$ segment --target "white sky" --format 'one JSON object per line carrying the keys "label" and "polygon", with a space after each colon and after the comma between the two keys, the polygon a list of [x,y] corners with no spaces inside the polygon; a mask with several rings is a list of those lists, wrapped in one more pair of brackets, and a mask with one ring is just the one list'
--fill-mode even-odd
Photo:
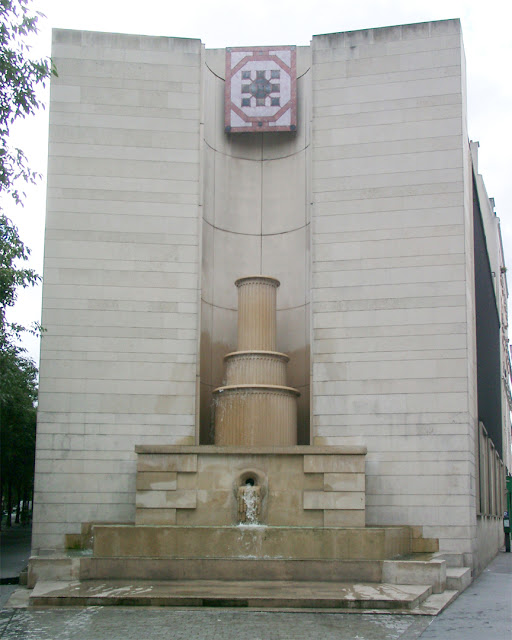
{"label": "white sky", "polygon": [[[508,262],[512,267],[512,177],[509,157],[512,146],[512,37],[510,31],[512,20],[512,3],[501,0],[361,0],[259,0],[250,2],[219,0],[190,0],[183,2],[168,0],[89,0],[85,3],[74,0],[35,0],[34,6],[48,17],[40,22],[40,35],[33,49],[34,55],[50,55],[51,27],[198,38],[209,48],[223,48],[228,46],[285,44],[308,45],[312,35],[452,18],[461,18],[467,64],[469,138],[480,142],[479,169],[485,180],[489,197],[495,197],[497,214],[501,220],[504,247]],[[22,239],[32,250],[31,265],[42,274],[45,206],[45,176],[37,187],[28,189],[24,209],[4,202],[6,211],[19,227]],[[15,142],[25,150],[33,169],[46,173],[48,113],[43,111],[36,116],[19,124],[15,131]],[[27,324],[40,319],[41,291],[41,286],[21,294],[10,319]],[[25,342],[30,354],[37,362],[39,358],[38,340],[28,338]]]}

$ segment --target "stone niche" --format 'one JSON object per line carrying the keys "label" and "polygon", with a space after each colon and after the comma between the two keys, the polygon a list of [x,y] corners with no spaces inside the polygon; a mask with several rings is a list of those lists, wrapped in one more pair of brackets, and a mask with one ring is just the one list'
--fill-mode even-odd
{"label": "stone niche", "polygon": [[136,447],[137,459],[136,525],[182,525],[203,526],[236,525],[240,523],[239,492],[249,481],[258,493],[259,504],[255,524],[271,526],[328,527],[365,527],[365,462],[366,448],[358,446],[325,448],[305,446],[277,447],[234,447],[198,446],[193,447],[140,445]]}

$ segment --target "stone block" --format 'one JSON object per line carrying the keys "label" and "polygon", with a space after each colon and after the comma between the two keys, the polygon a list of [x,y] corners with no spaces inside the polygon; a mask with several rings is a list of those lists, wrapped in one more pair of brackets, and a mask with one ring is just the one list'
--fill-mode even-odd
{"label": "stone block", "polygon": [[334,559],[375,560],[394,557],[409,552],[408,539],[405,535],[407,529],[398,527],[394,529],[321,527],[274,527],[204,526],[200,527],[178,526],[168,526],[96,527],[93,557],[101,557],[204,558],[246,558],[249,554],[261,558]]}
{"label": "stone block", "polygon": [[[286,157],[273,160],[267,160],[263,162],[262,186],[262,230],[264,234],[276,234],[286,232],[303,227],[306,223],[306,197],[305,188],[302,181],[290,180],[288,176],[305,176],[306,154],[304,150]],[[282,280],[282,284],[286,284],[286,280]]]}
{"label": "stone block", "polygon": [[382,561],[346,560],[271,559],[251,558],[213,558],[209,559],[181,558],[176,559],[150,558],[96,558],[90,557],[82,559],[80,570],[80,580],[103,580],[107,579],[126,580],[175,580],[179,579],[194,580],[238,580],[291,581],[346,582],[350,581],[363,582],[381,582]]}
{"label": "stone block", "polygon": [[198,478],[197,474],[184,472],[177,473],[177,490],[193,490],[197,488],[197,484]]}
{"label": "stone block", "polygon": [[338,510],[326,509],[324,512],[324,526],[329,527],[365,527],[365,513],[364,509],[349,510],[347,509]]}
{"label": "stone block", "polygon": [[152,490],[162,491],[167,490],[177,490],[177,472],[138,472],[136,480],[136,487],[137,491]]}
{"label": "stone block", "polygon": [[364,509],[365,502],[364,497],[364,493],[356,492],[338,492],[304,491],[304,509],[325,509],[329,510],[356,509]]}
{"label": "stone block", "polygon": [[174,491],[138,491],[136,497],[136,505],[137,509],[145,508],[154,509],[160,508],[169,509],[195,509],[197,502],[197,496],[195,491],[179,490]]}
{"label": "stone block", "polygon": [[176,524],[176,509],[168,508],[141,508],[136,510],[136,514],[135,525],[167,525]]}
{"label": "stone block", "polygon": [[[259,234],[261,229],[261,200],[262,196],[261,177],[262,166],[260,162],[231,157],[230,155],[216,154],[215,159],[215,187],[214,192],[215,220],[215,226],[226,231],[245,234]],[[234,184],[238,185],[236,189],[231,188]]]}
{"label": "stone block", "polygon": [[384,560],[382,570],[382,581],[391,584],[404,584],[431,585],[434,593],[442,593],[446,588],[446,562],[442,560],[418,561],[407,560],[407,561],[392,560],[390,561]]}
{"label": "stone block", "polygon": [[197,454],[148,454],[142,453],[138,454],[137,467],[137,472],[197,472]]}
{"label": "stone block", "polygon": [[411,541],[411,551],[414,553],[430,553],[439,551],[439,540],[431,538],[413,538]]}
{"label": "stone block", "polygon": [[[214,273],[224,273],[223,279],[227,282],[233,283],[241,273],[259,273],[261,262],[261,236],[240,233],[234,234],[215,227],[214,234]],[[233,310],[237,310],[237,290],[233,285],[229,287],[222,287],[216,292],[215,301],[216,305]]]}
{"label": "stone block", "polygon": [[51,98],[52,102],[80,103],[81,95],[81,89],[79,86],[63,85],[55,85],[54,87],[52,83],[51,94]]}
{"label": "stone block", "polygon": [[303,476],[304,486],[304,490],[311,490],[320,491],[325,490],[324,479],[324,473],[305,473]]}
{"label": "stone block", "polygon": [[365,473],[325,473],[324,478],[324,491],[333,491],[350,492],[354,491],[361,492],[365,491]]}
{"label": "stone block", "polygon": [[471,569],[466,567],[457,568],[451,567],[446,569],[446,588],[452,590],[456,590],[460,592],[464,590],[470,585],[472,580]]}
{"label": "stone block", "polygon": [[305,299],[306,260],[298,260],[294,266],[294,277],[290,279],[290,256],[299,256],[304,254],[306,246],[306,228],[301,220],[297,225],[301,224],[300,228],[277,234],[264,235],[262,239],[262,249],[263,272],[266,273],[270,271],[282,283],[277,298],[277,309],[288,309],[294,307],[303,307]]}
{"label": "stone block", "polygon": [[310,455],[306,454],[304,457],[304,473],[364,473],[365,469],[365,455]]}
{"label": "stone block", "polygon": [[57,557],[59,556],[40,557],[34,556],[29,559],[28,570],[27,585],[29,589],[33,588],[38,580],[51,581],[66,581],[78,579],[79,573],[79,558]]}

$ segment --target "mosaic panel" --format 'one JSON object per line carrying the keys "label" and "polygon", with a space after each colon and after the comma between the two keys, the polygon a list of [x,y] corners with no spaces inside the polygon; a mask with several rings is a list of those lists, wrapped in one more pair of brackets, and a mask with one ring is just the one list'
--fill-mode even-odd
{"label": "mosaic panel", "polygon": [[296,76],[296,46],[232,48],[226,49],[225,116],[225,129],[227,133],[277,131],[296,131],[297,125]]}

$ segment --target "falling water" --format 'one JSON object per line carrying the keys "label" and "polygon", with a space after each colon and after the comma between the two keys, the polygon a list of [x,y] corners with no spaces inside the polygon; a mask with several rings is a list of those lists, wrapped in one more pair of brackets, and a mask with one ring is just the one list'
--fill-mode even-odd
{"label": "falling water", "polygon": [[253,525],[258,524],[259,498],[258,492],[255,487],[247,484],[243,491],[242,496],[243,501],[245,506],[245,523],[250,525],[251,524]]}

